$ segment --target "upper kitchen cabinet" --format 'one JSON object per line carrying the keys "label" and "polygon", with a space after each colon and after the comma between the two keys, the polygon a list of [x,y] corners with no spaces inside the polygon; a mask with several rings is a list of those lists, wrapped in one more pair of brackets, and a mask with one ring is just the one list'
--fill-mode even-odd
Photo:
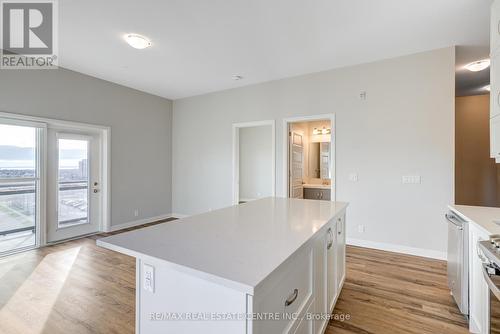
{"label": "upper kitchen cabinet", "polygon": [[491,43],[490,48],[491,52],[490,57],[491,61],[490,70],[490,148],[490,156],[495,159],[498,164],[500,161],[500,0],[495,0],[492,5],[491,10],[491,25],[490,29]]}
{"label": "upper kitchen cabinet", "polygon": [[490,44],[490,50],[492,55],[500,53],[500,0],[495,0],[492,5],[491,16],[491,26],[490,39],[491,37]]}
{"label": "upper kitchen cabinet", "polygon": [[500,159],[500,116],[493,118],[490,121],[490,154],[491,158],[495,158],[497,163],[499,162],[498,159]]}
{"label": "upper kitchen cabinet", "polygon": [[[496,54],[491,56],[490,74],[490,119],[500,115],[500,54]],[[500,0],[496,2],[500,3]]]}

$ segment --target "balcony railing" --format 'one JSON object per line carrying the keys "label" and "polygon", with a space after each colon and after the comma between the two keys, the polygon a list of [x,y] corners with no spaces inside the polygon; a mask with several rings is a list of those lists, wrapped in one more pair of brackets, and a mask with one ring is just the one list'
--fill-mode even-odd
{"label": "balcony railing", "polygon": [[[36,181],[20,181],[18,182],[5,180],[0,185],[0,236],[35,230],[36,200],[35,192],[36,190]],[[77,180],[75,181],[63,181],[59,182],[59,217],[59,226],[72,225],[80,222],[87,221],[87,207],[88,183],[85,181]]]}

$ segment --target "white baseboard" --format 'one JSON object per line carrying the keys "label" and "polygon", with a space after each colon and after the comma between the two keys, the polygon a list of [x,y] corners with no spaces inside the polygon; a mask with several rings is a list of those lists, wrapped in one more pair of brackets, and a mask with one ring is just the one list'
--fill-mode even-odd
{"label": "white baseboard", "polygon": [[359,239],[347,238],[347,244],[350,245],[387,251],[401,253],[411,255],[442,260],[446,260],[447,256],[446,252],[417,248],[401,245],[386,243],[363,240]]}
{"label": "white baseboard", "polygon": [[242,202],[248,202],[256,200],[255,198],[240,198],[239,201]]}
{"label": "white baseboard", "polygon": [[174,214],[165,214],[159,216],[141,219],[139,220],[128,222],[116,225],[112,225],[108,231],[105,232],[112,232],[127,228],[150,223],[162,220],[169,218],[175,217]]}
{"label": "white baseboard", "polygon": [[179,218],[184,218],[189,216],[189,215],[177,213],[173,213],[172,212],[171,217],[181,219]]}

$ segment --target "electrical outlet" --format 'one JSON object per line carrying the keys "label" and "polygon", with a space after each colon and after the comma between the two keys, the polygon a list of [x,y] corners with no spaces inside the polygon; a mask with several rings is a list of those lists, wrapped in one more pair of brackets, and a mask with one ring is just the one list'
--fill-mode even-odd
{"label": "electrical outlet", "polygon": [[364,233],[365,231],[365,226],[363,225],[358,225],[358,232],[360,233]]}
{"label": "electrical outlet", "polygon": [[137,217],[139,216],[139,211],[140,210],[136,209],[134,211],[134,216]]}
{"label": "electrical outlet", "polygon": [[153,266],[148,264],[144,264],[143,267],[143,284],[144,290],[154,293],[155,281],[154,268]]}

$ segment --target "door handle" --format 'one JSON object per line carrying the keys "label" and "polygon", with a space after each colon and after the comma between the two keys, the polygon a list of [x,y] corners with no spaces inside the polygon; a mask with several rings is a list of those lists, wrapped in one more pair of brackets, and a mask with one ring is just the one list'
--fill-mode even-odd
{"label": "door handle", "polygon": [[456,217],[452,216],[451,216],[447,214],[445,214],[445,218],[451,223],[459,230],[463,230],[463,226],[462,226],[453,219]]}
{"label": "door handle", "polygon": [[496,297],[496,298],[500,299],[500,290],[494,282],[492,281],[491,276],[496,276],[494,275],[490,275],[489,271],[488,270],[489,266],[487,264],[483,264],[483,276],[490,290]]}
{"label": "door handle", "polygon": [[327,231],[328,235],[329,235],[329,239],[327,245],[327,250],[328,250],[332,247],[333,243],[333,233],[331,228],[330,227]]}
{"label": "door handle", "polygon": [[298,296],[298,289],[294,289],[293,293],[286,299],[285,303],[285,307],[287,307],[294,303]]}

